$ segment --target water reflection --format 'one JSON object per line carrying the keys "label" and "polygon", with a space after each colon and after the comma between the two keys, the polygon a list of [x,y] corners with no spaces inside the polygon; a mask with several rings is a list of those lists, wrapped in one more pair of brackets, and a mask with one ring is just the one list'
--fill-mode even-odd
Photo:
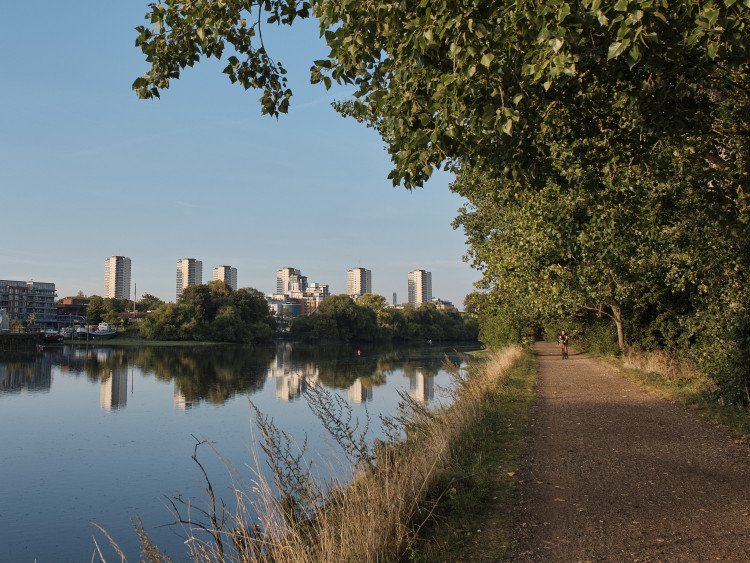
{"label": "water reflection", "polygon": [[4,393],[19,392],[45,392],[50,390],[52,378],[52,363],[43,358],[41,359],[18,359],[14,361],[0,362],[0,394]]}
{"label": "water reflection", "polygon": [[128,371],[127,366],[120,366],[113,369],[108,373],[102,376],[100,387],[100,406],[107,411],[116,410],[125,407],[127,403]]}
{"label": "water reflection", "polygon": [[348,388],[348,400],[356,404],[372,401],[373,397],[373,389],[367,384],[367,380],[363,378],[359,378]]}
{"label": "water reflection", "polygon": [[180,410],[189,410],[204,402],[219,405],[237,395],[251,395],[261,390],[267,380],[273,380],[277,401],[292,402],[299,398],[306,389],[320,385],[346,392],[349,401],[356,404],[371,402],[392,375],[397,373],[409,379],[409,393],[413,399],[422,402],[434,401],[435,394],[433,379],[447,360],[460,363],[457,353],[435,352],[429,348],[389,347],[360,347],[333,345],[325,347],[286,343],[273,347],[256,348],[242,347],[141,347],[133,349],[108,347],[64,346],[45,350],[43,354],[10,361],[0,360],[0,392],[50,390],[52,383],[52,366],[58,366],[61,375],[85,378],[100,386],[100,407],[110,412],[127,407],[129,381],[133,384],[132,368],[137,367],[143,376],[174,384],[173,407]]}
{"label": "water reflection", "polygon": [[[332,456],[328,436],[301,396],[312,386],[325,385],[351,405],[355,417],[363,419],[366,404],[370,417],[392,414],[404,392],[421,401],[438,401],[449,378],[443,369],[446,347],[374,347],[282,345],[263,348],[227,347],[118,348],[99,343],[90,347],[65,345],[24,356],[0,356],[0,442],[9,455],[0,456],[0,524],[0,561],[83,561],[91,559],[91,521],[102,525],[135,560],[139,549],[130,525],[130,516],[140,514],[149,527],[171,521],[158,497],[176,491],[190,498],[202,498],[204,485],[190,460],[197,435],[211,440],[224,460],[238,467],[246,466],[251,417],[245,396],[289,434],[308,443],[314,455]],[[153,530],[155,542],[174,554],[182,553],[184,538],[160,527]],[[211,478],[217,490],[230,490],[234,485],[223,464],[207,455],[203,461],[212,466]],[[459,362],[458,354],[447,348],[450,361]],[[46,542],[38,542],[39,529],[45,530]],[[381,437],[373,424],[371,438]],[[15,515],[3,520],[4,513]]]}
{"label": "water reflection", "polygon": [[268,369],[268,378],[276,381],[276,398],[288,402],[296,399],[309,387],[314,388],[318,383],[319,377],[316,365],[309,361],[296,362],[292,358],[293,348],[292,344],[284,344],[277,347],[275,357]]}
{"label": "water reflection", "polygon": [[423,403],[428,403],[434,400],[434,376],[427,376],[417,369],[417,372],[409,377],[410,383],[410,395],[415,401]]}
{"label": "water reflection", "polygon": [[181,390],[179,382],[175,380],[174,385],[174,407],[179,410],[188,410],[193,408],[193,401],[186,398],[185,394]]}

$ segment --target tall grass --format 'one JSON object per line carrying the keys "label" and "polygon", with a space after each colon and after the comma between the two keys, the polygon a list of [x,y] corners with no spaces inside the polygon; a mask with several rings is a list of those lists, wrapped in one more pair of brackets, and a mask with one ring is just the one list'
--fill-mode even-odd
{"label": "tall grass", "polygon": [[[343,449],[346,458],[333,473],[352,477],[345,482],[337,477],[319,478],[323,472],[303,444],[299,445],[255,409],[255,431],[272,478],[264,478],[259,454],[256,450],[255,479],[234,489],[237,508],[230,513],[222,502],[218,502],[205,472],[209,501],[206,509],[187,503],[174,503],[173,508],[189,534],[187,543],[193,561],[330,562],[374,562],[398,559],[430,515],[435,497],[441,496],[432,489],[450,467],[452,451],[476,421],[488,396],[497,390],[522,355],[521,348],[513,347],[489,355],[481,369],[463,370],[451,365],[453,382],[449,405],[432,410],[404,395],[395,416],[382,419],[386,437],[371,444],[363,438],[364,429],[353,423],[346,403],[320,388],[311,394],[310,405]],[[151,542],[141,526],[139,532],[144,560],[155,562],[167,560]]]}
{"label": "tall grass", "polygon": [[681,379],[686,380],[705,379],[707,375],[700,371],[696,364],[683,354],[662,350],[646,351],[630,347],[621,356],[623,367],[641,370],[658,374],[667,380]]}

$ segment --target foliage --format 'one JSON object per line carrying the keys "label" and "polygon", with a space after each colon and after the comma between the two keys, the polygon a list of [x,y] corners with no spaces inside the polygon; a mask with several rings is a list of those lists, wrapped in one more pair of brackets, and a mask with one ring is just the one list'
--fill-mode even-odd
{"label": "foliage", "polygon": [[394,339],[399,340],[465,340],[472,341],[477,339],[478,327],[475,319],[468,316],[464,317],[456,310],[439,311],[433,303],[424,303],[417,309],[407,304],[402,310],[385,308],[385,299],[381,296],[362,296],[359,303],[355,303],[349,296],[342,294],[323,299],[314,314],[306,317],[298,317],[291,322],[290,331],[293,336],[311,340],[319,339],[362,342]]}
{"label": "foliage", "polygon": [[142,337],[152,340],[181,340],[243,342],[255,342],[270,340],[275,335],[275,321],[268,308],[266,298],[258,291],[251,288],[245,288],[234,291],[222,281],[215,281],[208,284],[190,286],[186,288],[177,304],[167,303],[160,306],[140,323],[139,328]]}
{"label": "foliage", "polygon": [[502,298],[498,290],[486,293],[475,292],[467,296],[466,304],[473,312],[479,327],[479,340],[488,346],[499,349],[510,344],[521,344],[529,338],[537,335],[538,329],[535,321],[516,306],[519,302]]}
{"label": "foliage", "polygon": [[119,325],[121,320],[119,315],[129,309],[132,305],[132,301],[124,299],[104,298],[98,295],[94,295],[89,299],[89,303],[86,309],[86,323],[90,325],[94,325],[102,322],[106,322],[115,325]]}
{"label": "foliage", "polygon": [[291,92],[286,86],[285,69],[267,53],[263,44],[261,23],[264,19],[267,24],[290,24],[298,17],[308,17],[310,4],[293,0],[226,0],[219,2],[204,0],[190,1],[166,0],[149,5],[150,11],[146,16],[151,25],[137,27],[139,35],[135,43],[143,52],[152,67],[143,76],[135,80],[133,87],[141,98],[160,97],[159,90],[169,87],[170,79],[179,79],[181,70],[187,66],[191,67],[203,57],[221,59],[228,44],[231,50],[246,60],[242,60],[233,54],[227,58],[227,65],[223,71],[233,83],[238,83],[246,89],[255,88],[264,90],[260,100],[264,114],[276,115],[287,112]]}
{"label": "foliage", "polygon": [[136,310],[143,313],[156,310],[160,306],[164,304],[164,301],[157,297],[153,295],[146,293],[137,301],[136,306]]}
{"label": "foliage", "polygon": [[[312,82],[354,84],[354,97],[336,104],[340,112],[375,127],[394,161],[390,179],[410,189],[420,185],[440,166],[456,173],[455,191],[469,201],[455,222],[468,235],[470,262],[484,274],[480,287],[494,295],[484,313],[487,338],[504,341],[518,336],[515,314],[519,313],[521,327],[529,320],[571,319],[588,313],[612,319],[620,351],[629,344],[685,349],[726,388],[727,398],[737,396],[736,377],[724,377],[739,339],[732,337],[731,307],[747,313],[750,224],[748,200],[750,132],[750,0],[636,0],[529,3],[508,0],[407,3],[390,0],[315,0],[309,3],[330,49],[328,57],[313,64]],[[152,29],[140,28],[141,44],[158,79],[136,88],[160,88],[201,56],[221,56],[224,39],[262,73],[275,72],[248,43],[236,40],[260,27],[237,16],[253,7],[284,23],[308,15],[308,5],[272,2],[173,2],[151,8]],[[420,330],[411,311],[403,311],[403,319],[382,315],[378,318],[395,335],[416,338]],[[273,114],[277,98],[265,91],[262,111]],[[230,58],[228,72],[232,80],[239,61]],[[490,320],[493,306],[502,318]]]}

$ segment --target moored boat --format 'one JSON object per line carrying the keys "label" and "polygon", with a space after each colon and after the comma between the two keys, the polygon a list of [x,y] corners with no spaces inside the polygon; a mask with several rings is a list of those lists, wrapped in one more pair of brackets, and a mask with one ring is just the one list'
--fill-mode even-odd
{"label": "moored boat", "polygon": [[115,337],[116,329],[113,328],[110,323],[102,322],[95,328],[91,327],[80,327],[76,329],[76,338],[102,339]]}
{"label": "moored boat", "polygon": [[58,343],[62,343],[64,339],[62,335],[56,331],[52,330],[47,330],[44,334],[44,342],[47,344]]}

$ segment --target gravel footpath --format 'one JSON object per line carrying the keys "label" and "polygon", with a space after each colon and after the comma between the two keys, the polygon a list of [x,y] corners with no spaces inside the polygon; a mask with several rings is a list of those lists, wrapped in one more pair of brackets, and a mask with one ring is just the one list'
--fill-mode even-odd
{"label": "gravel footpath", "polygon": [[592,360],[576,354],[563,361],[556,345],[538,341],[535,345],[539,370],[538,403],[533,412],[530,441],[520,474],[520,503],[515,514],[519,523],[517,561],[750,561],[750,448],[675,405],[649,393]]}

